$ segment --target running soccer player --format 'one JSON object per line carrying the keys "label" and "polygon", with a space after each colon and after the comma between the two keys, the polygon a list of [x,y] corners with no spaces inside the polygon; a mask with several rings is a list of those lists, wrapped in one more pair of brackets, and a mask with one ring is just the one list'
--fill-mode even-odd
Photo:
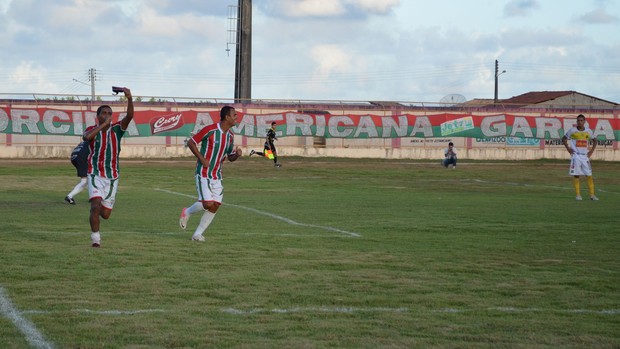
{"label": "running soccer player", "polygon": [[[222,163],[227,157],[229,161],[236,161],[242,154],[242,149],[234,147],[234,134],[230,129],[238,123],[236,110],[229,106],[224,106],[220,112],[221,122],[206,126],[188,140],[187,145],[197,159],[195,174],[196,187],[198,195],[198,201],[182,210],[179,222],[181,228],[185,230],[190,216],[196,213],[203,212],[200,222],[191,239],[200,242],[205,241],[203,234],[211,223],[223,200],[222,169]],[[197,144],[201,145],[199,150]]]}
{"label": "running soccer player", "polygon": [[[266,140],[264,144],[264,148],[263,152],[257,152],[251,149],[250,156],[256,154],[260,156],[267,156],[274,161],[274,167],[281,167],[281,164],[278,163],[277,151],[274,142],[277,139],[275,130],[276,126],[276,122],[271,122],[271,128],[267,131]],[[269,152],[271,152],[272,156],[269,156]]]}

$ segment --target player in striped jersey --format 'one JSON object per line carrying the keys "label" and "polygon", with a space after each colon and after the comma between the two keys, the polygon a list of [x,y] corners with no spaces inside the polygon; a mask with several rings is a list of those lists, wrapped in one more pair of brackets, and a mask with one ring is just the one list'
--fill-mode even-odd
{"label": "player in striped jersey", "polygon": [[192,237],[192,241],[205,241],[203,234],[211,223],[223,199],[222,170],[222,164],[227,157],[229,161],[236,161],[242,154],[241,148],[234,148],[234,134],[230,129],[238,123],[236,110],[232,107],[226,106],[220,110],[220,122],[206,126],[188,140],[187,145],[197,159],[195,176],[198,199],[193,205],[182,209],[179,223],[182,229],[186,228],[189,217],[196,213],[203,212],[200,222]]}
{"label": "player in striped jersey", "polygon": [[110,106],[102,105],[97,110],[97,125],[90,126],[86,129],[83,137],[88,143],[90,154],[88,158],[88,187],[91,206],[89,221],[90,219],[92,247],[100,247],[101,242],[100,235],[100,218],[106,219],[110,217],[114,204],[118,186],[119,174],[119,154],[121,150],[121,140],[134,116],[134,107],[130,89],[124,87],[124,94],[127,99],[127,109],[126,116],[118,122],[112,124],[112,110]]}
{"label": "player in striped jersey", "polygon": [[[571,155],[571,162],[569,171],[569,175],[574,175],[573,182],[576,194],[576,200],[581,201],[582,199],[580,192],[580,175],[586,176],[586,181],[589,191],[590,200],[599,201],[595,194],[590,158],[597,146],[597,141],[593,136],[593,131],[589,128],[585,126],[585,116],[581,114],[577,116],[577,125],[569,129],[562,138],[562,141],[567,150]],[[590,149],[589,144],[593,144]]]}

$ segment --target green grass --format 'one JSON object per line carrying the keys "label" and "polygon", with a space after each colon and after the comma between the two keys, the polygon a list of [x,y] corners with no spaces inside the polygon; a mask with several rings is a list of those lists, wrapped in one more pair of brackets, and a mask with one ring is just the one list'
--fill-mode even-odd
{"label": "green grass", "polygon": [[[443,169],[438,163],[411,161],[283,158],[284,168],[276,169],[265,159],[247,158],[225,165],[225,201],[208,231],[206,244],[189,241],[200,217],[192,216],[186,232],[177,227],[180,210],[194,201],[193,161],[122,161],[122,177],[112,217],[101,225],[102,249],[90,248],[87,193],[78,194],[75,207],[61,201],[78,180],[69,161],[2,161],[0,168],[0,285],[6,294],[0,305],[8,302],[56,348],[569,348],[620,348],[620,231],[617,211],[620,206],[620,163],[594,162],[595,182],[600,201],[575,201],[567,161],[495,162],[465,162],[456,170]],[[0,348],[28,348],[31,338],[5,309],[0,314]],[[582,195],[587,198],[586,182],[582,181]]]}

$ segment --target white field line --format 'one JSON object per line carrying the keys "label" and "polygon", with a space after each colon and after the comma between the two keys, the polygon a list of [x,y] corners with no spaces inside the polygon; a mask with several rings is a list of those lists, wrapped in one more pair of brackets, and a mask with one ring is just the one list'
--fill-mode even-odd
{"label": "white field line", "polygon": [[[223,203],[223,205],[231,206],[253,212],[254,213],[267,216],[287,223],[292,225],[308,227],[313,228],[318,228],[324,230],[330,231],[354,237],[361,237],[361,234],[347,231],[332,227],[326,226],[322,226],[297,222],[288,218],[280,216],[248,207],[232,204]],[[176,192],[158,188],[154,190],[172,194],[187,197],[195,199],[195,196]]]}
{"label": "white field line", "polygon": [[3,287],[0,286],[0,314],[8,319],[23,333],[26,338],[26,340],[32,347],[46,349],[50,349],[54,348],[52,344],[45,339],[44,337],[30,321],[22,316],[22,313],[14,307],[5,292]]}
{"label": "white field line", "polygon": [[239,233],[239,235],[252,236],[266,236],[275,237],[273,236],[286,237],[309,238],[349,238],[349,236],[337,235],[325,233],[326,234],[308,234],[286,233],[257,233],[249,232],[247,233]]}
{"label": "white field line", "polygon": [[245,310],[233,308],[228,308],[222,309],[222,312],[235,315],[245,315],[263,313],[288,314],[291,313],[387,313],[402,313],[409,312],[409,308],[392,308],[374,307],[370,308],[348,307],[295,307],[291,308],[275,308],[271,309],[253,308]]}
{"label": "white field line", "polygon": [[[336,306],[318,306],[314,307],[267,308],[250,308],[244,309],[231,307],[225,308],[220,308],[220,312],[235,315],[267,314],[318,313],[350,314],[355,313],[420,313],[424,312],[437,313],[461,313],[484,312],[515,313],[548,313],[581,314],[620,315],[620,309],[604,309],[600,310],[582,309],[555,309],[533,308],[497,307],[490,307],[477,309],[473,308],[454,308],[430,309],[417,309],[406,307],[358,307]],[[126,316],[148,313],[174,313],[175,311],[169,311],[162,309],[118,310],[71,309],[63,311],[59,310],[50,311],[42,310],[27,310],[20,313],[25,314],[55,314],[71,312],[74,313],[81,313],[89,315]],[[211,307],[205,311],[215,311]]]}
{"label": "white field line", "polygon": [[[468,182],[475,182],[480,183],[497,185],[504,186],[517,186],[537,188],[547,188],[554,189],[569,190],[573,191],[575,189],[572,187],[565,187],[545,185],[533,184],[524,183],[508,182],[491,181],[479,179],[464,179],[461,181]],[[606,190],[598,188],[595,182],[595,189],[597,192],[601,192],[613,194],[620,194],[620,193]]]}
{"label": "white field line", "polygon": [[[250,232],[244,233],[236,233],[239,235],[250,236],[254,235],[259,236],[278,236],[287,237],[310,238],[349,238],[348,236],[336,235],[327,233],[321,234],[307,234],[285,233],[254,233]],[[146,235],[151,236],[155,235],[166,236],[181,236],[185,232],[169,232],[129,231],[123,230],[119,231],[113,230],[106,230],[105,235],[114,235],[118,234],[129,235]],[[79,232],[58,231],[32,230],[27,230],[27,234],[56,234],[65,235],[86,236],[90,236],[90,232],[83,231]]]}
{"label": "white field line", "polygon": [[[318,307],[303,307],[281,308],[251,308],[247,309],[229,308],[222,308],[221,312],[236,315],[266,314],[270,313],[275,314],[304,313],[397,313],[420,312],[422,311],[413,309],[405,307],[394,308],[384,307],[372,307],[368,308],[352,307],[333,307],[322,306]],[[433,310],[429,312],[440,313],[459,313],[478,312],[482,311],[489,312],[514,313],[562,313],[585,314],[616,315],[620,315],[620,309],[589,310],[587,309],[551,309],[529,308],[499,307],[491,307],[482,309],[461,309],[448,308]]]}
{"label": "white field line", "polygon": [[165,313],[165,310],[161,309],[153,309],[131,310],[127,311],[119,310],[101,310],[79,309],[72,309],[65,311],[55,311],[33,310],[28,310],[21,312],[24,314],[53,314],[70,312],[73,313],[80,313],[100,315],[108,315],[115,316],[128,315],[132,315],[148,313]]}
{"label": "white field line", "polygon": [[[118,230],[120,231],[110,230],[111,231],[106,230],[105,233],[106,235],[111,234],[122,234],[135,235],[139,234],[144,235],[181,235],[183,232],[159,232],[141,231],[143,232],[134,231]],[[56,231],[34,230],[27,230],[26,232],[30,234],[56,234],[67,235],[86,236],[90,236],[90,229],[82,231],[76,231],[72,232],[68,231]]]}

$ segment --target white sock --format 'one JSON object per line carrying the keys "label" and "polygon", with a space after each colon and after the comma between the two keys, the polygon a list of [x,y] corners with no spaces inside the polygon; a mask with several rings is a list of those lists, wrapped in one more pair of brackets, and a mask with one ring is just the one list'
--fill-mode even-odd
{"label": "white sock", "polygon": [[91,239],[92,243],[100,243],[100,233],[98,232],[91,232]]}
{"label": "white sock", "polygon": [[70,198],[72,198],[76,195],[78,194],[82,191],[87,187],[87,178],[81,178],[80,182],[79,182],[67,196]]}
{"label": "white sock", "polygon": [[198,201],[196,202],[186,209],[186,213],[187,215],[191,215],[198,212],[203,211],[205,211],[201,202]]}
{"label": "white sock", "polygon": [[202,235],[214,219],[215,213],[213,213],[209,211],[205,211],[195,232],[192,236],[197,236]]}

